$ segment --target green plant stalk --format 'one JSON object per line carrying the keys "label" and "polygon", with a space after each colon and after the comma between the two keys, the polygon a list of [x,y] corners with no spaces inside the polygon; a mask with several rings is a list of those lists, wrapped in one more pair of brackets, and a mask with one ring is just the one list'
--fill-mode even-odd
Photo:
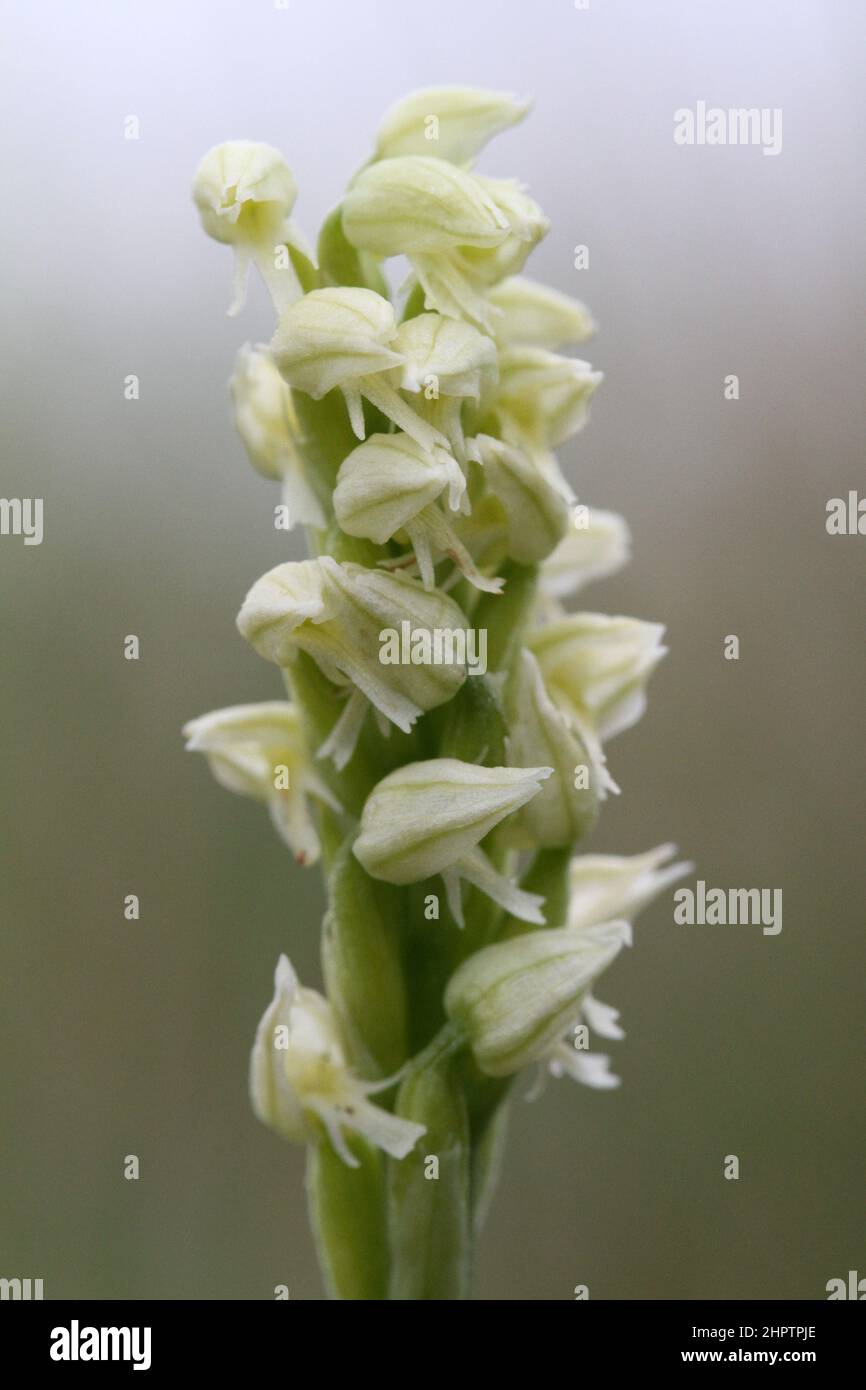
{"label": "green plant stalk", "polygon": [[[354,832],[338,847],[336,818],[326,810],[322,818],[326,852],[328,901],[322,948],[326,989],[337,1011],[352,1058],[371,1078],[394,1072],[415,1054],[395,1098],[394,1113],[426,1125],[424,1140],[399,1163],[353,1142],[361,1169],[348,1169],[324,1141],[310,1149],[307,1186],[310,1214],[321,1268],[330,1296],[341,1299],[448,1300],[469,1298],[476,1237],[492,1201],[501,1165],[509,1085],[485,1078],[469,1063],[463,1041],[446,1025],[441,1001],[449,977],[462,958],[503,934],[507,918],[492,900],[471,887],[465,894],[466,927],[461,931],[451,919],[437,879],[399,891],[368,876],[350,851]],[[322,762],[325,777],[347,813],[357,818],[370,790],[388,771],[417,757],[451,757],[495,767],[504,761],[504,724],[498,695],[488,678],[468,679],[454,700],[421,718],[410,736],[394,730],[385,739],[369,716],[352,759],[341,772]],[[504,671],[516,653],[535,600],[536,569],[508,563],[505,595],[480,597],[474,622],[488,628],[490,670]],[[352,447],[344,405],[335,393],[317,404],[300,395],[305,452],[313,472],[332,486],[343,455]],[[287,676],[292,695],[303,713],[311,748],[323,742],[342,709],[338,695],[310,658],[301,653]],[[335,527],[319,541],[332,554],[336,539],[383,553],[366,542],[353,542]],[[434,933],[424,915],[430,896],[438,898],[439,917]],[[337,558],[376,563],[366,550],[346,553],[345,546]],[[500,866],[505,855],[493,842],[490,857]]]}

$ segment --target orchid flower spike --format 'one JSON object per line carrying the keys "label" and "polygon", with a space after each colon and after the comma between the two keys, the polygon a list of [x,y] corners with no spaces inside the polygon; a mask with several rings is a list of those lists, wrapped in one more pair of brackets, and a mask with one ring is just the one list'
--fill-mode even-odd
{"label": "orchid flower spike", "polygon": [[372,1083],[361,1080],[348,1067],[336,1019],[328,1001],[316,991],[301,986],[288,958],[281,954],[275,972],[275,994],[258,1026],[250,1063],[249,1087],[253,1109],[258,1119],[285,1138],[300,1143],[317,1142],[324,1133],[339,1156],[352,1168],[360,1165],[346,1142],[346,1132],[358,1134],[393,1158],[402,1159],[410,1152],[425,1131],[425,1126],[392,1115],[369,1100],[369,1096],[394,1086],[398,1076]]}

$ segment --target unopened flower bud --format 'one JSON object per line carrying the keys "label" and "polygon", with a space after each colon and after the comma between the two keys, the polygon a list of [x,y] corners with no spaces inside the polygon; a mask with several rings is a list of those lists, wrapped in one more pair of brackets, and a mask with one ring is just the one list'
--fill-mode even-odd
{"label": "unopened flower bud", "polygon": [[297,443],[298,427],[290,389],[280,374],[269,352],[246,344],[239,352],[230,387],[236,425],[253,467],[265,477],[282,481],[284,501],[288,509],[290,524],[300,523],[320,527],[324,525],[324,515],[320,504],[305,474],[303,459]]}
{"label": "unopened flower bud", "polygon": [[247,141],[232,141],[215,146],[203,158],[194,176],[193,195],[206,233],[216,240],[233,246],[235,255],[234,297],[228,313],[235,314],[243,305],[248,267],[251,260],[256,263],[279,311],[302,292],[289,256],[284,266],[277,266],[277,253],[281,247],[293,246],[308,256],[308,248],[289,218],[297,196],[297,184],[281,153],[270,145]]}
{"label": "unopened flower bud", "polygon": [[529,102],[517,100],[507,93],[455,86],[417,90],[393,105],[383,119],[378,132],[375,156],[379,160],[408,155],[431,155],[460,165],[472,160],[493,136],[521,120],[529,108]]}
{"label": "unopened flower bud", "polygon": [[315,825],[306,804],[310,796],[337,811],[342,809],[315,770],[305,747],[299,712],[291,703],[277,701],[237,706],[213,712],[188,722],[183,729],[188,751],[203,752],[217,781],[228,789],[266,803],[275,827],[301,864],[312,864],[319,858],[319,843]]}
{"label": "unopened flower bud", "polygon": [[353,851],[370,876],[401,885],[442,874],[452,914],[461,927],[460,882],[464,878],[520,919],[543,924],[540,897],[522,892],[496,871],[478,846],[490,830],[536,795],[551,768],[486,768],[447,757],[409,764],[386,776],[369,794],[362,813],[361,830]]}
{"label": "unopened flower bud", "polygon": [[337,1153],[351,1167],[359,1166],[346,1142],[344,1131],[355,1132],[396,1159],[404,1159],[424,1132],[424,1126],[392,1115],[369,1101],[370,1095],[394,1085],[396,1077],[372,1083],[362,1081],[348,1067],[336,1020],[327,1000],[316,991],[302,987],[286,955],[279,958],[275,976],[275,995],[259,1023],[250,1063],[250,1096],[256,1117],[284,1137],[299,1143],[315,1142],[324,1130]]}
{"label": "unopened flower bud", "polygon": [[580,1021],[586,997],[595,979],[604,971],[627,942],[627,923],[612,921],[587,930],[568,927],[532,932],[487,947],[471,956],[458,968],[445,991],[445,1006],[448,1016],[467,1032],[477,1064],[491,1076],[508,1076],[533,1063],[549,1063],[559,1058],[567,1032]]}
{"label": "unopened flower bud", "polygon": [[583,342],[595,332],[597,327],[589,311],[582,302],[523,276],[513,276],[503,280],[489,292],[490,302],[501,312],[495,323],[495,337],[501,346],[530,346],[553,350],[569,345]]}

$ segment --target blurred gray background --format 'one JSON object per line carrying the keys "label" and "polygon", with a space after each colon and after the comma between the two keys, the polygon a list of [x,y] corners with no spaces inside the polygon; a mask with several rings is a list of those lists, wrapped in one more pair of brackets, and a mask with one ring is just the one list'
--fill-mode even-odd
{"label": "blurred gray background", "polygon": [[[826,535],[827,498],[864,489],[864,7],[853,0],[593,0],[587,12],[567,0],[441,0],[426,6],[341,0],[68,3],[3,3],[0,98],[5,144],[2,238],[2,495],[45,497],[44,544],[1,537],[4,673],[0,691],[6,817],[3,866],[0,1276],[44,1277],[46,1297],[269,1298],[282,1282],[295,1300],[321,1297],[302,1197],[303,1156],[254,1122],[245,1092],[248,1049],[283,948],[314,984],[321,894],[315,874],[295,869],[257,806],[221,791],[179,737],[184,720],[215,707],[279,695],[278,675],[234,633],[234,615],[250,582],[296,549],[271,527],[275,491],[248,468],[230,422],[226,386],[239,343],[269,337],[272,313],[257,285],[241,318],[228,320],[230,253],[203,237],[188,192],[195,163],[213,142],[242,136],[281,147],[302,187],[296,214],[311,236],[368,150],[382,111],[415,86],[459,81],[536,95],[534,116],[487,149],[481,171],[523,176],[553,221],[530,272],[588,300],[602,327],[584,354],[607,373],[589,428],[563,455],[582,500],[626,513],[636,542],[630,569],[586,592],[586,606],[667,622],[671,653],[652,682],[646,718],[608,750],[623,796],[607,805],[592,848],[629,854],[674,838],[710,885],[783,888],[784,931],[772,939],[753,927],[676,927],[669,895],[646,914],[600,994],[621,1008],[628,1039],[612,1048],[623,1088],[604,1095],[559,1082],[534,1105],[516,1104],[507,1169],[481,1252],[478,1294],[489,1299],[568,1299],[585,1282],[592,1298],[824,1298],[827,1279],[866,1268],[863,1217],[863,844],[864,538]],[[783,109],[783,150],[775,159],[752,147],[681,148],[672,143],[673,111],[698,102]],[[123,895],[141,895],[141,922],[124,922]],[[141,637],[140,662],[122,659],[125,634]],[[740,1181],[723,1179],[724,1155],[740,1156]],[[126,374],[140,376],[140,401],[123,400]],[[723,400],[726,374],[740,376],[740,401]],[[141,1181],[124,1181],[123,1159],[138,1154]],[[575,244],[590,246],[590,270],[573,269]],[[729,633],[740,637],[739,663],[721,655]],[[126,116],[140,118],[140,140],[123,139]]]}

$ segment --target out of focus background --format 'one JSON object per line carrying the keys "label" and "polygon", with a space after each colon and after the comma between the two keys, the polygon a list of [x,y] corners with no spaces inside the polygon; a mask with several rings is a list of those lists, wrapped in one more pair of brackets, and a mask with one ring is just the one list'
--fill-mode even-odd
{"label": "out of focus background", "polygon": [[[481,172],[525,178],[553,223],[528,272],[588,301],[602,329],[581,352],[606,373],[589,428],[562,456],[582,501],[626,513],[636,541],[632,566],[584,593],[585,607],[666,622],[671,653],[652,681],[646,718],[608,749],[622,797],[608,802],[591,848],[628,854],[674,839],[710,886],[783,888],[784,929],[675,925],[670,893],[646,913],[600,993],[621,1008],[628,1039],[611,1047],[624,1086],[608,1094],[555,1082],[535,1104],[516,1104],[507,1168],[481,1251],[478,1294],[485,1299],[570,1299],[579,1283],[595,1298],[824,1298],[828,1279],[866,1268],[862,1195],[866,1137],[863,1097],[865,537],[826,534],[826,501],[865,486],[864,441],[864,7],[854,0],[589,0],[439,0],[432,6],[341,0],[87,0],[2,3],[0,118],[6,131],[1,229],[2,496],[45,498],[43,545],[0,536],[3,606],[2,749],[5,813],[2,878],[0,1276],[43,1278],[46,1298],[268,1298],[284,1282],[293,1300],[322,1297],[303,1203],[303,1156],[253,1121],[246,1092],[247,1055],[281,949],[316,984],[322,897],[316,874],[296,869],[259,808],[216,787],[202,759],[183,754],[180,725],[207,709],[280,695],[278,675],[236,635],[233,618],[250,583],[301,545],[272,529],[273,488],[250,470],[230,421],[226,385],[239,344],[270,337],[271,309],[257,284],[241,317],[228,320],[231,254],[202,235],[188,189],[201,153],[226,138],[264,139],[283,150],[301,186],[297,215],[311,237],[368,151],[382,112],[413,87],[456,81],[535,95],[534,115],[483,153]],[[675,145],[673,112],[707,105],[782,109],[782,150]],[[125,635],[140,637],[140,661],[123,659]],[[123,919],[128,893],[140,895],[140,921]],[[739,1156],[740,1180],[723,1178],[725,1155]],[[574,269],[574,246],[589,247],[589,269]],[[740,639],[739,661],[722,656],[729,634]],[[723,397],[728,375],[739,376],[739,401]],[[124,1179],[124,1158],[135,1154],[141,1178]],[[139,377],[140,399],[124,399],[128,375]]]}

